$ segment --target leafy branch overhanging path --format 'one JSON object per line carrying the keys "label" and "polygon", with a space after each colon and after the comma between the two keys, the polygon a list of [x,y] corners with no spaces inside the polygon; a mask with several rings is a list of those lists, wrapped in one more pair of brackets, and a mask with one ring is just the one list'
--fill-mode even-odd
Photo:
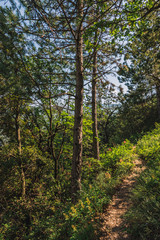
{"label": "leafy branch overhanging path", "polygon": [[124,225],[122,217],[131,206],[132,204],[130,197],[131,191],[135,183],[137,178],[140,174],[143,170],[144,171],[145,167],[143,164],[141,159],[136,159],[134,162],[135,166],[133,171],[129,176],[124,179],[120,187],[116,193],[113,197],[112,201],[108,207],[101,216],[102,225],[101,232],[100,240],[121,240],[126,239],[124,240],[129,240],[131,239],[126,232],[123,231],[125,225]]}

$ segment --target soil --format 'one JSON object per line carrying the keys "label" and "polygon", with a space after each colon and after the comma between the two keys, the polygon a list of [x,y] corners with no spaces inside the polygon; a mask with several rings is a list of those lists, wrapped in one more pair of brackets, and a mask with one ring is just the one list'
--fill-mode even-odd
{"label": "soil", "polygon": [[113,195],[112,201],[107,208],[100,217],[101,223],[102,221],[101,234],[99,240],[127,240],[131,240],[131,238],[125,230],[127,227],[126,223],[123,221],[123,217],[127,210],[131,207],[132,203],[130,198],[131,192],[132,189],[136,182],[136,179],[145,168],[143,164],[141,159],[136,159],[134,162],[135,166],[133,171],[129,176],[125,178],[114,196]]}

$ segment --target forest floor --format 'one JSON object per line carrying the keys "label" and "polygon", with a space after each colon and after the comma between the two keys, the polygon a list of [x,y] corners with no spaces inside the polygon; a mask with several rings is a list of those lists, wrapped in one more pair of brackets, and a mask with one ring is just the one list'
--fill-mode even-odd
{"label": "forest floor", "polygon": [[127,225],[123,219],[124,215],[131,206],[132,204],[130,196],[131,196],[131,192],[135,184],[138,177],[142,171],[144,171],[145,167],[141,159],[136,159],[134,162],[135,165],[132,173],[124,179],[121,185],[120,185],[112,199],[111,203],[109,205],[100,216],[101,226],[101,235],[99,239],[102,240],[123,240],[123,239],[127,240],[131,240],[131,238],[125,230],[127,227]]}

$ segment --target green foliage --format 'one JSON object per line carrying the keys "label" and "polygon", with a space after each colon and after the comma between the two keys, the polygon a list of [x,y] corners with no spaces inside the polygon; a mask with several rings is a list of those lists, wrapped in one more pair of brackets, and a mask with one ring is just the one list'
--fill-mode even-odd
{"label": "green foliage", "polygon": [[93,137],[92,126],[92,122],[90,109],[89,109],[86,107],[84,107],[84,111],[83,126],[83,151],[85,156],[89,156],[92,157],[91,153],[92,149],[92,141]]}
{"label": "green foliage", "polygon": [[105,150],[105,153],[101,155],[102,161],[102,166],[110,172],[111,174],[116,175],[124,173],[124,174],[132,168],[133,166],[132,159],[133,161],[133,153],[134,151],[133,144],[132,144],[127,140],[122,143],[123,144],[116,146],[118,147],[107,148],[107,147],[103,150]]}
{"label": "green foliage", "polygon": [[156,128],[153,131],[148,133],[149,134],[144,135],[142,139],[137,142],[137,152],[140,156],[141,157],[147,161],[149,165],[156,164],[159,162],[160,148],[160,128],[159,124],[156,124]]}
{"label": "green foliage", "polygon": [[108,126],[109,144],[119,143],[125,139],[125,138],[129,139],[132,143],[136,144],[139,138],[143,136],[146,132],[153,129],[155,121],[158,120],[156,101],[154,97],[152,100],[148,99],[148,101],[141,101],[138,96],[142,94],[140,90],[139,94],[138,92],[127,94],[125,99],[119,109],[119,113],[117,115],[113,116],[112,120]]}
{"label": "green foliage", "polygon": [[92,182],[96,177],[98,173],[102,170],[102,165],[101,161],[98,160],[93,158],[85,158],[83,159],[82,172],[82,181],[88,183],[92,183]]}

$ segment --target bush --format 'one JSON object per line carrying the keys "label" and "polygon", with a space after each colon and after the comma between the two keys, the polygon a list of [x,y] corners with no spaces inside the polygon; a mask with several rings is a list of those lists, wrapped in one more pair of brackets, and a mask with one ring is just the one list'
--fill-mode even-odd
{"label": "bush", "polygon": [[122,144],[112,148],[106,148],[105,152],[106,153],[101,155],[102,160],[102,165],[105,170],[105,171],[109,171],[113,176],[124,175],[128,173],[128,172],[133,166],[134,151],[133,144],[132,144],[127,140],[122,143]]}

